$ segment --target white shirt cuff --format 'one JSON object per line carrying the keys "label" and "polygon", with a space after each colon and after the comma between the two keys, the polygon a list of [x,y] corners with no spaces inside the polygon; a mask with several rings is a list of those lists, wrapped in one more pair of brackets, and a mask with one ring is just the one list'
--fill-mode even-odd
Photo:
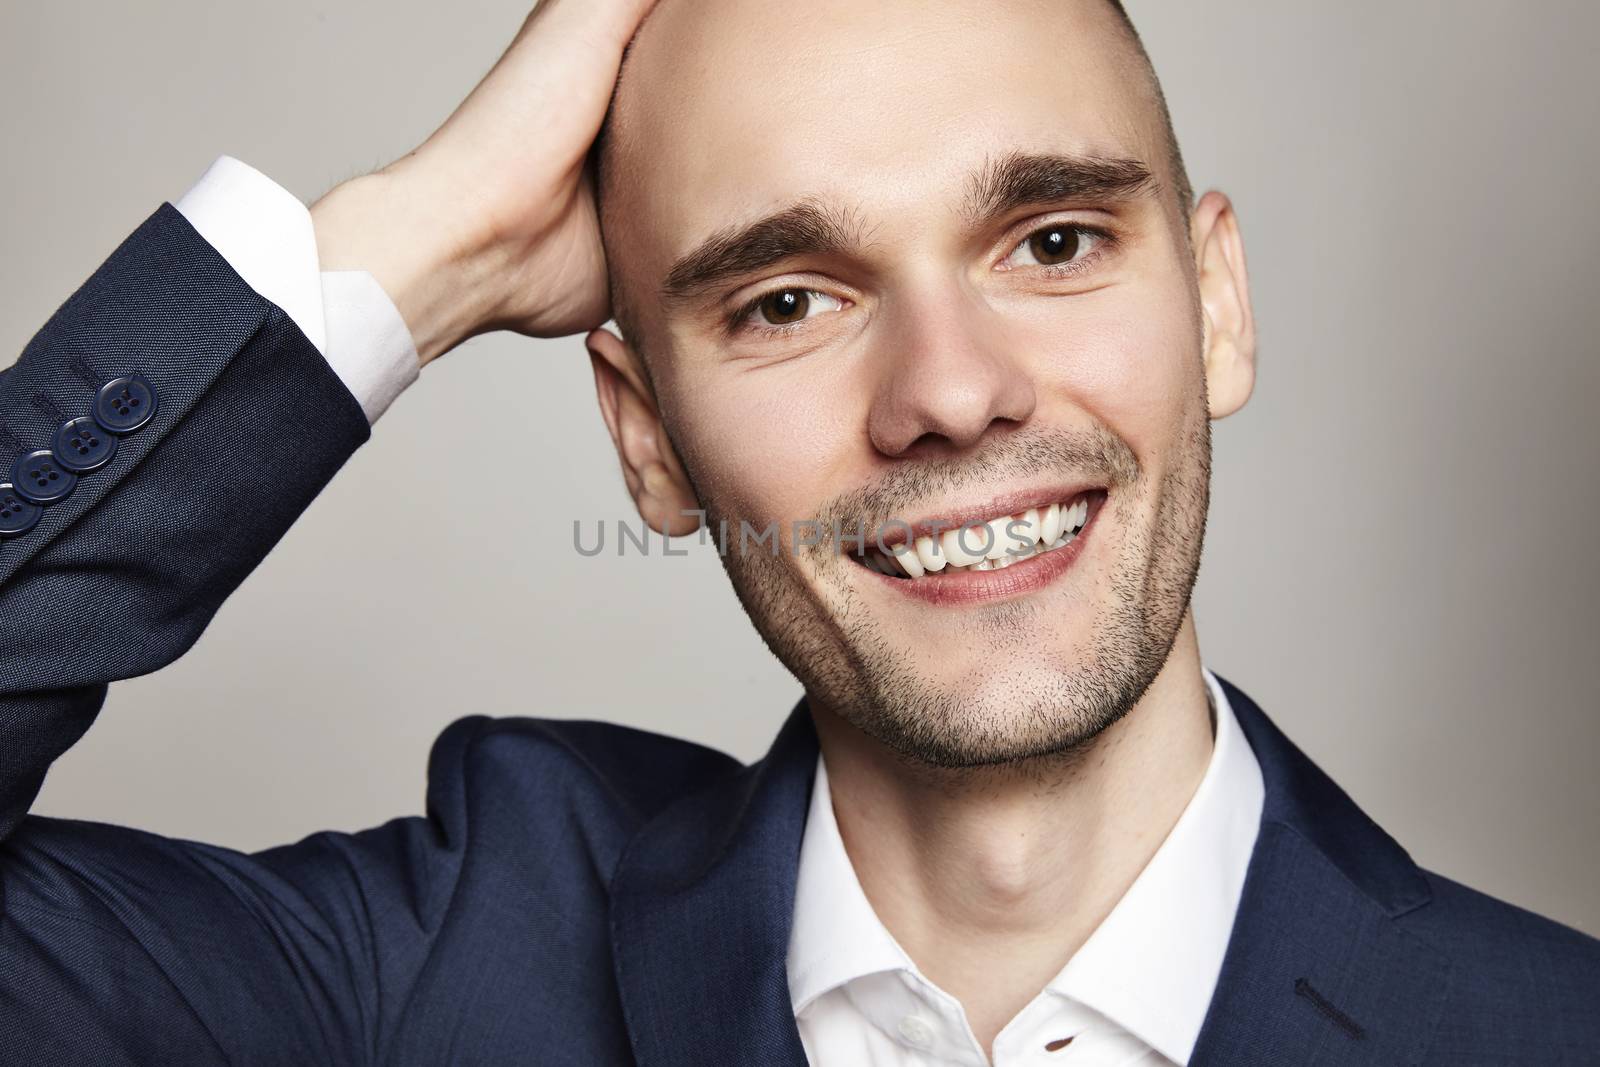
{"label": "white shirt cuff", "polygon": [[218,158],[196,184],[174,206],[257,293],[283,310],[328,361],[331,368],[360,404],[370,424],[420,375],[420,364],[412,338],[399,313],[380,285],[365,271],[321,272],[311,214],[298,199],[255,169],[226,154]]}
{"label": "white shirt cuff", "polygon": [[357,270],[320,273],[323,310],[327,329],[327,358],[332,368],[359,401],[371,424],[376,421],[403,390],[419,378],[420,364],[411,333],[395,305],[370,272]]}

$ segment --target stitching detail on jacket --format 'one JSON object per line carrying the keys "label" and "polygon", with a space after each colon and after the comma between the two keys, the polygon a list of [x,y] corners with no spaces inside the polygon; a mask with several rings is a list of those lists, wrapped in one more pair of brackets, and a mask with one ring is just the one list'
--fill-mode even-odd
{"label": "stitching detail on jacket", "polygon": [[67,359],[67,366],[70,371],[93,390],[98,390],[102,382],[102,378],[93,371],[82,354],[74,351]]}
{"label": "stitching detail on jacket", "polygon": [[1354,1040],[1362,1040],[1366,1037],[1364,1029],[1349,1016],[1323,997],[1303,976],[1295,980],[1294,991],[1296,995],[1309,1001],[1317,1011],[1332,1022]]}
{"label": "stitching detail on jacket", "polygon": [[53,423],[59,425],[67,420],[59,406],[47,395],[43,393],[36,393],[31,399],[33,406]]}

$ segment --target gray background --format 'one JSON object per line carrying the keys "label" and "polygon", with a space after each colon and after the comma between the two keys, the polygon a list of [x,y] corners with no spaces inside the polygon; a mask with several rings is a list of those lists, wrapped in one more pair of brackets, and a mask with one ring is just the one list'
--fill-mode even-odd
{"label": "gray background", "polygon": [[[1262,344],[1259,389],[1247,410],[1218,426],[1215,496],[1197,609],[1205,661],[1244,688],[1426,866],[1600,935],[1600,686],[1596,674],[1600,438],[1591,411],[1599,396],[1595,100],[1600,98],[1600,5],[1584,2],[1143,2],[1130,4],[1164,80],[1196,186],[1229,190],[1243,218]],[[428,744],[446,722],[469,712],[610,718],[758,757],[799,691],[750,628],[709,548],[682,558],[579,558],[570,524],[630,514],[580,341],[477,340],[429,368],[186,656],[167,670],[115,686],[97,726],[52,772],[36,809],[251,848],[421,810]],[[335,182],[400,154],[440,122],[514,34],[527,0],[53,3],[0,5],[0,185],[6,254],[0,262],[0,351],[13,353],[130,229],[226,151],[258,167],[308,202]],[[493,469],[475,458],[516,450],[526,460]]]}

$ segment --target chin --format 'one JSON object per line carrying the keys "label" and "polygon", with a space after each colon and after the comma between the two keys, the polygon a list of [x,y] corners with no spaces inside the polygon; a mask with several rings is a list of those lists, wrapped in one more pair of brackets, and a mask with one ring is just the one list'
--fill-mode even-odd
{"label": "chin", "polygon": [[1082,749],[1126,710],[1114,696],[1124,691],[1101,669],[1073,663],[1068,651],[1053,654],[1036,647],[975,655],[969,647],[958,665],[947,658],[938,673],[922,674],[902,664],[900,669],[876,674],[866,684],[873,697],[841,706],[842,714],[858,728],[914,762],[941,767],[969,767],[1013,763]]}

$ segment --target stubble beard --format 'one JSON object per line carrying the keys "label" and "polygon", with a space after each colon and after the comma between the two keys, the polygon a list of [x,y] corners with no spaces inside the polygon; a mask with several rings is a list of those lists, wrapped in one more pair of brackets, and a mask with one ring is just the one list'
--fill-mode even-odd
{"label": "stubble beard", "polygon": [[[955,768],[1072,760],[1137,704],[1167,661],[1191,600],[1203,547],[1211,468],[1210,425],[1202,397],[1181,433],[1177,461],[1158,481],[1155,513],[1147,525],[1136,524],[1138,504],[1150,493],[1151,480],[1127,445],[1101,426],[1093,432],[1022,431],[960,461],[902,470],[878,486],[835,499],[815,517],[844,529],[873,528],[940,490],[951,491],[1043,471],[1104,480],[1111,490],[1097,522],[1123,532],[1120,551],[1102,583],[1088,647],[1063,652],[1044,646],[1040,609],[1031,602],[1006,602],[985,611],[981,631],[996,669],[959,685],[931,677],[891,640],[885,622],[869,610],[842,568],[854,567],[832,543],[797,550],[740,552],[734,543],[721,557],[739,599],[770,650],[803,683],[811,706],[830,710],[913,765]],[[701,495],[712,528],[738,530],[740,518]],[[805,580],[800,561],[809,561],[816,580]]]}

